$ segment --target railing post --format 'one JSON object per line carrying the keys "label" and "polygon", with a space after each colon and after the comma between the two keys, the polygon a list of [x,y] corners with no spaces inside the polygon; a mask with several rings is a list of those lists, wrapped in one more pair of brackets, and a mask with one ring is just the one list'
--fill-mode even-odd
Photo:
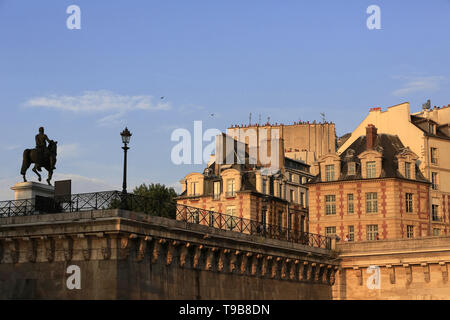
{"label": "railing post", "polygon": [[329,238],[327,236],[327,249],[334,250],[336,249],[337,236],[333,236],[335,237]]}

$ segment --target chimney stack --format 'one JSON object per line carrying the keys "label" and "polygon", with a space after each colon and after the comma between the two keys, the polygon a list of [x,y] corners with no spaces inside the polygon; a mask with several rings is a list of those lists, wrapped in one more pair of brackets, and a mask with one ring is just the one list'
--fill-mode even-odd
{"label": "chimney stack", "polygon": [[369,124],[366,128],[366,149],[369,150],[373,150],[374,146],[377,136],[377,129],[373,124]]}

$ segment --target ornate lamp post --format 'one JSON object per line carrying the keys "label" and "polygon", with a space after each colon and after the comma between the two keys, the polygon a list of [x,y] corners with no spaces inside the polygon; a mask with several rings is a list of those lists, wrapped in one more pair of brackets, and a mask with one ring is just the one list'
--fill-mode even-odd
{"label": "ornate lamp post", "polygon": [[128,145],[130,141],[132,135],[130,131],[126,128],[121,132],[122,141],[124,145],[122,148],[124,151],[124,161],[123,180],[123,188],[122,192],[123,194],[127,194],[127,180],[126,182],[127,174],[127,152],[129,148]]}

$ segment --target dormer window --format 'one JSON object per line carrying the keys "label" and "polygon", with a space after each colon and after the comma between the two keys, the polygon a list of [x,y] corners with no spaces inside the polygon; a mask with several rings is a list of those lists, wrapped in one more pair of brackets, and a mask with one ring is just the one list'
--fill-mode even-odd
{"label": "dormer window", "polygon": [[409,162],[405,162],[405,178],[410,179],[411,179],[411,163]]}
{"label": "dormer window", "polygon": [[366,164],[366,173],[367,178],[376,178],[376,162],[374,161],[368,161]]}
{"label": "dormer window", "polygon": [[220,181],[215,181],[213,185],[213,197],[215,200],[220,199]]}
{"label": "dormer window", "polygon": [[192,196],[196,196],[200,194],[199,193],[198,182],[192,182],[191,185],[191,194]]}
{"label": "dormer window", "polygon": [[234,197],[235,195],[235,179],[228,179],[227,182],[227,196]]}
{"label": "dormer window", "polygon": [[334,165],[326,165],[325,170],[326,168],[326,181],[334,181],[335,179]]}
{"label": "dormer window", "polygon": [[354,162],[349,162],[347,166],[348,166],[347,174],[350,175],[355,175],[356,173],[356,163]]}
{"label": "dormer window", "polygon": [[436,125],[434,123],[430,123],[429,129],[429,133],[432,134],[436,134]]}

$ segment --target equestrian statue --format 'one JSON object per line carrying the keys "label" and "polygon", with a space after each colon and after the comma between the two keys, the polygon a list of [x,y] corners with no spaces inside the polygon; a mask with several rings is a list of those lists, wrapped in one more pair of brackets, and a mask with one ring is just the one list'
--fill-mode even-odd
{"label": "equestrian statue", "polygon": [[23,160],[22,164],[21,173],[23,176],[24,182],[27,182],[26,177],[26,172],[32,163],[35,164],[32,171],[36,173],[40,182],[41,180],[41,175],[38,173],[41,172],[41,168],[45,168],[48,172],[48,176],[47,183],[51,186],[51,181],[56,162],[57,150],[57,141],[50,140],[44,132],[44,128],[40,126],[39,131],[35,138],[36,148],[34,149],[26,149],[23,154]]}

